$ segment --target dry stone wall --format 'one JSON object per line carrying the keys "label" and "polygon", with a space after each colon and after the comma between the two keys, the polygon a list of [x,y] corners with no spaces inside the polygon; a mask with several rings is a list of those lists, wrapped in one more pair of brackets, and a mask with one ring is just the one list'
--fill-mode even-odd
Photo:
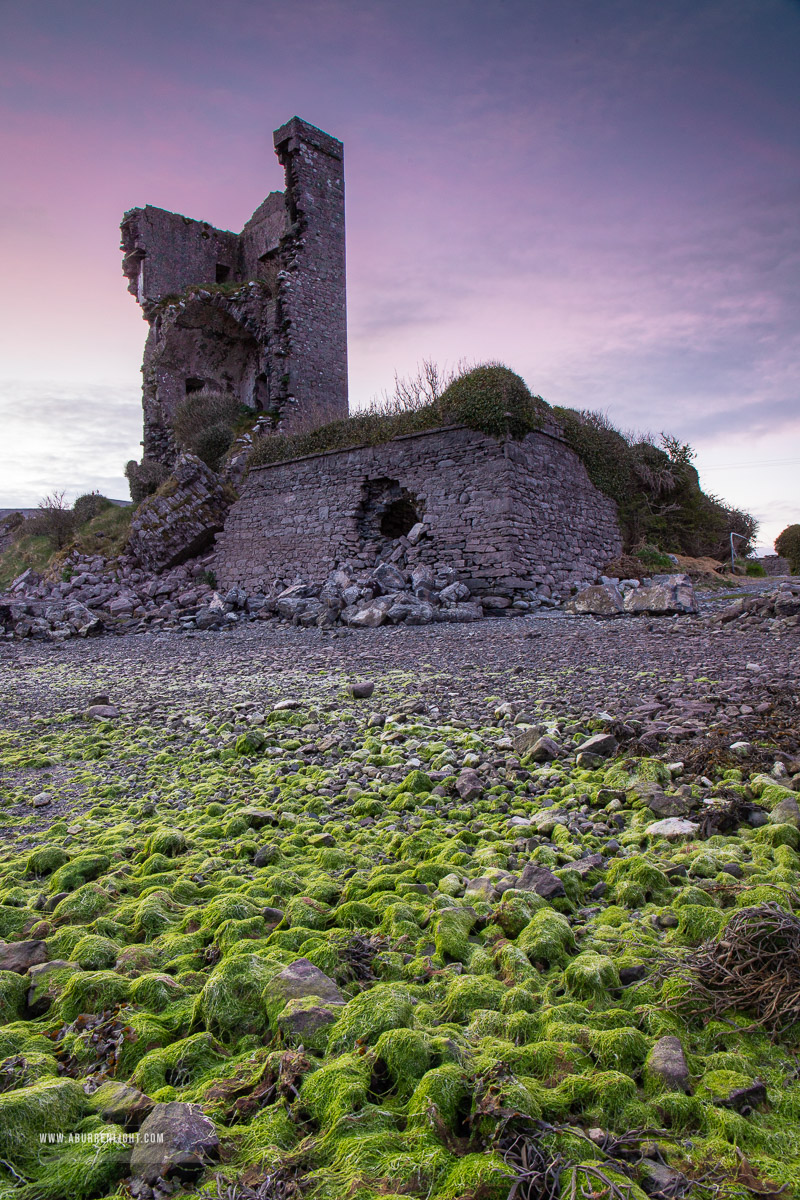
{"label": "dry stone wall", "polygon": [[505,594],[593,579],[599,567],[621,552],[622,544],[614,503],[593,487],[580,460],[555,433],[535,432],[520,441],[499,441],[461,426],[404,436],[379,446],[362,446],[259,467],[251,471],[217,541],[215,569],[221,586],[267,590],[276,578],[321,581],[342,565],[358,571],[403,554],[404,563],[451,568],[476,596],[501,589]]}

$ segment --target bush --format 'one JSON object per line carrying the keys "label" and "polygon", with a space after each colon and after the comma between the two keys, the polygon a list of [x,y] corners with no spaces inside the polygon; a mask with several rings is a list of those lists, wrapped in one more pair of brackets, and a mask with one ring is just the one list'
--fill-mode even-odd
{"label": "bush", "polygon": [[778,555],[786,559],[789,563],[790,571],[792,575],[800,574],[800,524],[793,524],[786,527],[775,540],[774,547]]}
{"label": "bush", "polygon": [[124,472],[129,484],[129,488],[132,501],[137,505],[143,501],[146,497],[154,493],[168,478],[169,472],[165,466],[155,460],[144,458],[140,464],[131,459],[126,465]]}
{"label": "bush", "polygon": [[81,527],[111,506],[111,501],[94,490],[93,492],[81,495],[75,501],[72,509],[75,525]]}
{"label": "bush", "polygon": [[476,367],[455,379],[443,393],[438,403],[442,423],[462,424],[495,437],[510,436],[520,438],[542,426],[550,408],[541,398],[533,396],[524,381],[507,367],[495,363]]}
{"label": "bush", "polygon": [[216,469],[234,439],[236,422],[240,414],[240,404],[232,394],[205,388],[197,392],[191,393],[178,405],[173,422],[173,428],[178,446],[195,454],[212,469]]}
{"label": "bush", "polygon": [[670,571],[674,569],[674,564],[670,558],[656,547],[650,544],[646,544],[635,552],[635,556],[643,566],[653,570],[666,571]]}
{"label": "bush", "polygon": [[746,563],[745,570],[747,577],[766,577],[766,572],[762,564],[756,561],[751,560]]}
{"label": "bush", "polygon": [[26,531],[36,536],[44,536],[53,548],[60,551],[69,541],[75,525],[74,515],[64,501],[65,492],[55,492],[41,500],[38,506],[38,512],[27,521]]}

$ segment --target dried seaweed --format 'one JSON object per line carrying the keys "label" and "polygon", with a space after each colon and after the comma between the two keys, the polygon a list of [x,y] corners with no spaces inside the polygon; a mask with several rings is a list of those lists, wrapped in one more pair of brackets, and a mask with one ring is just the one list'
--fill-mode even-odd
{"label": "dried seaweed", "polygon": [[[690,986],[686,994],[668,1001],[671,1008],[691,1014],[720,1017],[731,1009],[754,1015],[758,1024],[776,1037],[800,1021],[800,918],[772,901],[741,910],[733,915],[720,938],[707,941],[683,959],[662,963],[658,974],[683,977]],[[794,907],[800,904],[800,897],[787,893],[788,902]]]}

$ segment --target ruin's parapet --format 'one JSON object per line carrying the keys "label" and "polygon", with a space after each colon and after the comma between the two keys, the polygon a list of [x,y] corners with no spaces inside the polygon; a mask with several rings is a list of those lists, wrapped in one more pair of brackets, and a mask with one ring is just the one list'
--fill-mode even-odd
{"label": "ruin's parapet", "polygon": [[233,394],[242,405],[270,414],[275,428],[287,433],[301,424],[319,424],[347,416],[347,373],[343,149],[341,142],[296,117],[275,132],[276,152],[285,170],[286,192],[271,192],[238,234],[150,205],[126,212],[121,226],[124,274],[150,325],[143,364],[144,454],[170,467],[177,453],[171,426],[179,403],[204,387]]}

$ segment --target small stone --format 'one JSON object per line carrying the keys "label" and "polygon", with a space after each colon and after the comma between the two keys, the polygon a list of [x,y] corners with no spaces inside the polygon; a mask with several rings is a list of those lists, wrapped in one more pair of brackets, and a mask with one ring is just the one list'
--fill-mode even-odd
{"label": "small stone", "polygon": [[39,808],[48,806],[52,801],[52,797],[50,793],[46,792],[41,792],[33,797],[31,803],[34,808]]}

